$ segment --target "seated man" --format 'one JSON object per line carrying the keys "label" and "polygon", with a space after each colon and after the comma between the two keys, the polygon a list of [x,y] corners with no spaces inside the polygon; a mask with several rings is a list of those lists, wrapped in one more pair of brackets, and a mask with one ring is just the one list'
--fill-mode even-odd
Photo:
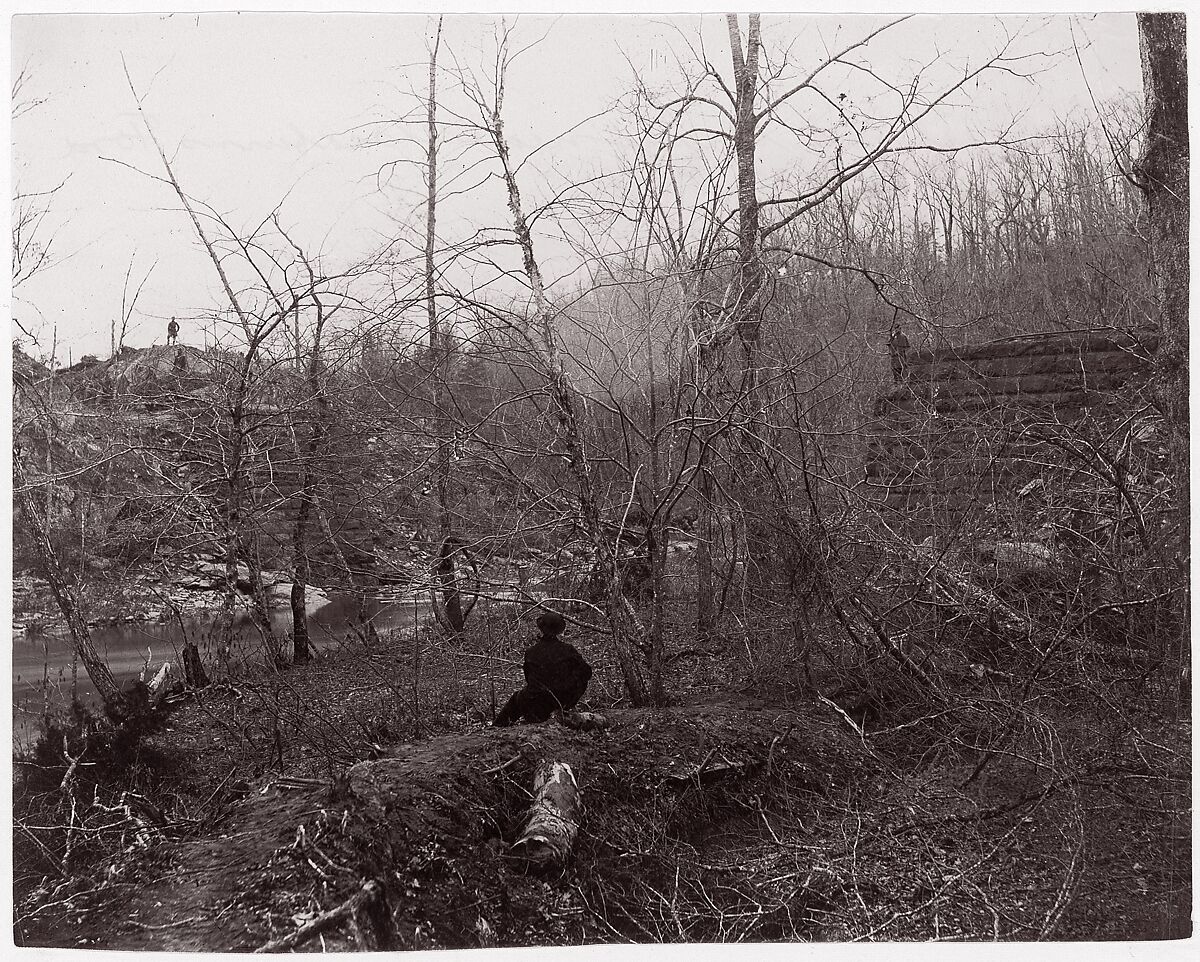
{"label": "seated man", "polygon": [[593,670],[576,649],[559,638],[566,626],[562,615],[544,611],[536,620],[542,636],[526,651],[524,659],[525,686],[513,695],[495,719],[495,726],[508,726],[523,718],[533,722],[542,722],[550,718],[555,710],[571,710],[583,695]]}

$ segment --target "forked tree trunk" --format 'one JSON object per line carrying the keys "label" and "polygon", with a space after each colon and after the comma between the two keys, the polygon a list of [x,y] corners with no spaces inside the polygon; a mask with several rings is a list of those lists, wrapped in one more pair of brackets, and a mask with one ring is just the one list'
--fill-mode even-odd
{"label": "forked tree trunk", "polygon": [[[127,81],[146,130],[162,162],[167,179],[191,221],[198,237],[209,256],[231,307],[246,339],[246,350],[242,360],[230,410],[230,431],[231,441],[226,470],[227,498],[225,508],[225,588],[222,638],[218,655],[227,665],[232,644],[238,551],[242,535],[246,432],[245,427],[245,408],[258,349],[286,318],[286,312],[282,310],[268,319],[258,319],[247,313],[229,280],[220,254],[206,233],[191,200],[176,178],[173,168],[142,107],[142,101],[126,71]],[[268,644],[277,650],[262,598],[260,575],[255,603],[256,613],[265,621]]]}
{"label": "forked tree trunk", "polygon": [[696,561],[697,583],[697,633],[702,638],[708,636],[714,629],[716,622],[713,569],[713,553],[715,530],[715,521],[711,500],[712,486],[707,466],[700,471],[701,483],[697,522]]}
{"label": "forked tree trunk", "polygon": [[[323,444],[328,413],[328,400],[321,378],[321,350],[325,312],[322,302],[315,292],[315,275],[305,257],[316,313],[312,351],[306,371],[307,389],[315,408],[309,412],[309,438],[306,453],[301,454],[297,445],[296,454],[300,462],[299,501],[293,533],[293,580],[290,599],[293,627],[293,661],[299,663],[310,660],[312,650],[307,623],[307,590],[311,568],[308,550],[308,532],[315,505],[314,478],[317,457]],[[300,351],[299,308],[297,303],[296,313],[297,321],[296,337],[298,358]]]}
{"label": "forked tree trunk", "polygon": [[764,477],[766,448],[765,427],[760,421],[764,412],[762,370],[761,336],[765,290],[765,271],[761,255],[760,210],[757,198],[756,157],[758,118],[755,113],[760,47],[760,15],[750,14],[744,55],[737,15],[729,14],[727,20],[734,71],[735,117],[733,140],[738,179],[738,249],[736,294],[732,320],[743,351],[743,390],[746,415],[742,436],[747,450],[743,482],[747,489],[746,503],[755,506],[745,514],[746,553],[745,564],[747,582],[753,587],[767,583],[772,571],[772,534],[769,516],[769,485]]}
{"label": "forked tree trunk", "polygon": [[270,617],[270,606],[262,576],[261,553],[258,536],[256,532],[252,538],[247,567],[251,593],[252,617],[264,640],[264,644],[273,664],[278,664],[282,657],[282,647]]}
{"label": "forked tree trunk", "polygon": [[465,614],[459,589],[454,548],[455,538],[451,507],[452,439],[446,408],[447,385],[452,349],[450,332],[442,329],[437,309],[435,264],[438,154],[437,97],[436,74],[442,24],[440,16],[429,63],[427,113],[427,202],[425,264],[425,295],[429,334],[429,347],[433,361],[434,411],[436,448],[435,473],[438,507],[438,526],[441,543],[435,567],[435,576],[441,592],[441,606],[449,629],[457,634],[465,628]]}
{"label": "forked tree trunk", "polygon": [[372,645],[378,642],[378,634],[372,620],[367,614],[368,602],[368,588],[355,573],[333,531],[327,515],[322,506],[320,500],[314,497],[313,506],[325,542],[335,554],[339,565],[345,574],[349,585],[357,604],[357,617],[362,630],[364,640]]}
{"label": "forked tree trunk", "polygon": [[585,450],[577,394],[571,385],[560,356],[554,324],[554,311],[548,300],[510,158],[508,143],[502,130],[503,75],[501,71],[489,129],[506,186],[513,228],[522,256],[524,271],[532,292],[535,312],[534,325],[543,356],[547,386],[558,424],[558,435],[573,480],[582,524],[597,552],[599,568],[607,583],[608,615],[613,647],[628,695],[635,706],[649,705],[650,697],[639,649],[648,647],[645,627],[622,592],[616,553],[604,529],[595,483]]}

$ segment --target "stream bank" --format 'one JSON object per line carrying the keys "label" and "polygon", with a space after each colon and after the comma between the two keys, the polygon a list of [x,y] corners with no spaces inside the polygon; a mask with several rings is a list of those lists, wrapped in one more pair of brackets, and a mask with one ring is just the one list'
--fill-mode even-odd
{"label": "stream bank", "polygon": [[[760,708],[711,698],[654,711],[604,707],[610,727],[584,734],[550,723],[492,730],[477,713],[480,679],[445,686],[449,664],[428,648],[450,700],[427,701],[427,724],[408,728],[376,698],[404,697],[412,650],[372,655],[374,684],[357,667],[356,686],[337,661],[295,671],[271,686],[277,693],[308,692],[317,675],[337,674],[341,707],[313,705],[304,737],[311,749],[297,753],[299,731],[289,728],[277,766],[270,761],[270,728],[234,742],[235,791],[189,719],[179,718],[165,737],[185,736],[190,768],[209,767],[218,805],[200,816],[204,827],[177,837],[168,826],[110,861],[107,868],[68,886],[51,881],[18,912],[18,944],[125,950],[249,951],[292,933],[369,885],[381,894],[371,906],[320,933],[299,952],[711,941],[987,940],[1180,938],[1190,933],[1186,800],[1165,774],[1158,779],[1091,779],[1085,769],[1049,782],[1018,759],[998,758],[985,777],[967,784],[974,760],[945,754],[922,763],[884,756],[857,737],[834,707],[812,701]],[[505,853],[521,828],[533,771],[547,757],[572,765],[588,811],[573,860],[560,877],[527,876]],[[212,695],[204,714],[229,726],[267,706],[265,685]],[[1156,725],[1153,734],[1175,750],[1187,742]]]}

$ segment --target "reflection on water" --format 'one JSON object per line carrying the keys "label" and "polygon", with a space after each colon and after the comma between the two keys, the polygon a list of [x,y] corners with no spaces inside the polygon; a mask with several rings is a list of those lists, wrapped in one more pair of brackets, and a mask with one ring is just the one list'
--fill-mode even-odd
{"label": "reflection on water", "polygon": [[[165,661],[171,662],[175,678],[181,677],[180,651],[186,642],[196,642],[207,665],[214,664],[219,612],[199,612],[158,624],[131,624],[93,628],[90,635],[101,658],[105,660],[118,683],[138,676],[149,658],[154,672]],[[73,648],[64,634],[31,635],[13,633],[14,742],[28,741],[32,720],[40,716],[48,693],[51,710],[67,708],[71,700]],[[310,639],[319,650],[335,649],[358,640],[351,627],[357,612],[357,600],[347,595],[331,595],[330,603],[308,616]],[[395,601],[368,600],[367,611],[379,633],[412,626],[422,614],[423,604],[410,599]],[[233,661],[261,661],[265,653],[260,635],[246,613],[239,613],[234,624]],[[82,666],[77,675],[77,698],[86,705],[98,707],[99,698]],[[272,610],[272,624],[281,639],[290,633],[292,625],[290,609],[277,607]]]}

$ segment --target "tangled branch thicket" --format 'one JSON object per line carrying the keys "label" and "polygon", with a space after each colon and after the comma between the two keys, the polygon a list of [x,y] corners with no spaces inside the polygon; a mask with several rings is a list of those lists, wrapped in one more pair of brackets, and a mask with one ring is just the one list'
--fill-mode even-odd
{"label": "tangled branch thicket", "polygon": [[[115,679],[98,682],[108,717],[43,718],[41,740],[17,768],[15,843],[22,933],[135,905],[139,859],[185,860],[188,843],[234,823],[270,849],[253,878],[232,878],[217,847],[200,852],[225,911],[256,911],[245,932],[276,948],[312,937],[363,948],[569,941],[1036,939],[1182,934],[1188,925],[1190,682],[1186,497],[1173,464],[1171,413],[1153,379],[1157,346],[1143,204],[1127,174],[1137,118],[1124,106],[1107,112],[1105,134],[1067,124],[1038,141],[929,153],[891,133],[913,135],[919,76],[864,158],[813,180],[767,198],[753,171],[761,115],[756,116],[758,19],[744,38],[730,23],[736,78],[708,145],[689,126],[704,97],[660,98],[640,86],[624,123],[636,150],[622,176],[570,184],[539,206],[509,145],[503,98],[511,31],[500,29],[494,76],[430,64],[423,243],[400,237],[351,269],[330,271],[274,210],[249,237],[187,193],[158,152],[227,293],[228,350],[132,350],[58,370],[17,352],[14,401],[21,514],[14,536],[14,565],[50,581],[79,651],[101,669],[83,612],[127,616],[140,572],[184,629],[176,598],[198,585],[221,605],[221,622],[190,636],[189,675],[171,715],[120,715]],[[617,721],[606,735],[474,732],[518,681],[524,625],[538,606],[561,611],[596,670],[588,697]],[[513,881],[489,854],[510,834],[532,745],[562,750],[579,764],[593,818],[559,889]],[[458,175],[489,162],[511,222],[444,244],[433,226],[439,180],[435,99],[454,91]],[[339,645],[309,634],[308,587],[342,594],[350,615]],[[553,220],[588,267],[587,282],[544,277],[544,224]],[[371,599],[398,597],[435,623],[379,633]],[[291,636],[270,617],[286,584]],[[495,283],[455,283],[465,264]],[[246,634],[235,638],[235,606],[249,610]],[[406,806],[375,797],[387,780]],[[257,799],[272,786],[298,800]],[[1004,51],[988,66],[1017,69]]]}

